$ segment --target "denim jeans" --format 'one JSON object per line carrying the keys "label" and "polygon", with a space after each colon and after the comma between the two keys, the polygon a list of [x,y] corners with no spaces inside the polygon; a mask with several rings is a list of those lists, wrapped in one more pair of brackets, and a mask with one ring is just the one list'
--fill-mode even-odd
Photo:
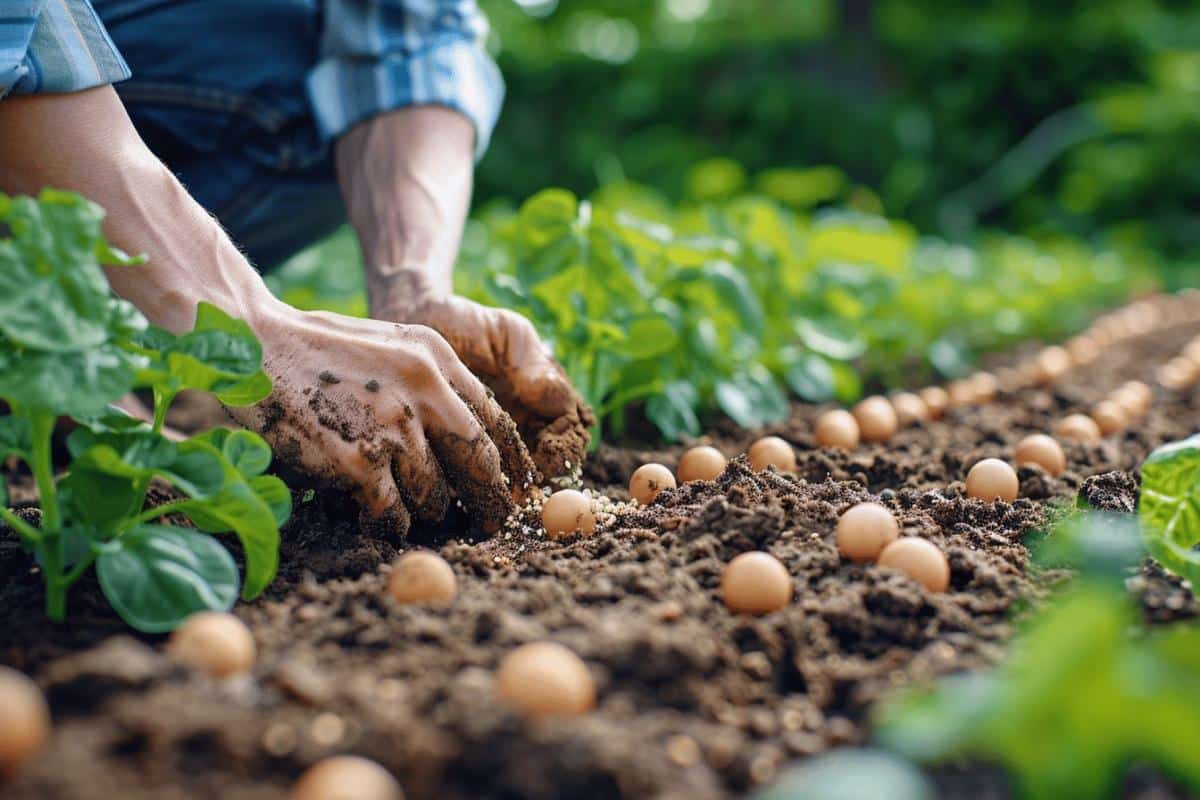
{"label": "denim jeans", "polygon": [[256,267],[270,269],[307,245],[328,235],[346,219],[336,180],[330,143],[320,141],[305,90],[305,75],[317,58],[319,27],[317,0],[274,0],[243,3],[236,0],[92,0],[95,8],[133,71],[133,78],[115,86],[142,137],[204,207],[214,214]]}

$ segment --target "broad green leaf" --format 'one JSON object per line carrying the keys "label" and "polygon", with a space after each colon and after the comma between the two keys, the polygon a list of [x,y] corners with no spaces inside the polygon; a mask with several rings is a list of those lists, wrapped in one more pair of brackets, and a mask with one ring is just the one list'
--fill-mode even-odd
{"label": "broad green leaf", "polygon": [[850,361],[862,355],[866,349],[866,343],[860,335],[848,329],[846,325],[834,320],[820,320],[808,318],[801,318],[795,322],[796,335],[809,350],[837,361]]}
{"label": "broad green leaf", "polygon": [[890,800],[934,800],[936,794],[933,785],[916,767],[893,754],[878,750],[841,749],[823,753],[785,770],[771,786],[754,796],[755,800],[864,800],[868,798],[886,798]]}
{"label": "broad green leaf", "polygon": [[47,411],[56,415],[89,418],[103,413],[109,404],[119,399],[133,388],[136,375],[145,360],[110,343],[81,352],[61,353],[7,349],[0,340],[0,396],[26,409]]}
{"label": "broad green leaf", "polygon": [[820,356],[812,353],[805,353],[787,369],[786,379],[790,388],[800,398],[813,403],[823,403],[834,399],[837,393],[836,376],[828,361]]}
{"label": "broad green leaf", "polygon": [[159,328],[150,328],[138,337],[138,345],[154,353],[152,364],[138,376],[142,382],[163,387],[171,396],[184,388],[211,392],[228,405],[248,405],[263,399],[271,390],[271,383],[261,370],[262,350],[259,341],[246,323],[231,317],[213,305],[202,302],[197,306],[197,320],[193,330],[177,337]]}
{"label": "broad green leaf", "polygon": [[677,440],[685,434],[695,436],[700,434],[700,424],[695,411],[695,405],[698,401],[698,395],[689,383],[681,381],[674,381],[667,385],[662,393],[649,398],[646,405],[646,414],[667,440]]}
{"label": "broad green leaf", "polygon": [[269,507],[278,527],[282,527],[291,516],[293,509],[293,500],[291,492],[281,479],[272,475],[259,475],[249,479],[248,484],[254,493]]}
{"label": "broad green leaf", "polygon": [[113,607],[128,624],[143,632],[157,633],[171,630],[191,614],[206,610],[224,611],[233,607],[238,595],[239,576],[234,560],[227,550],[210,535],[161,525],[140,525],[106,546],[97,561],[97,572],[102,590]]}
{"label": "broad green leaf", "polygon": [[1138,510],[1143,539],[1148,550],[1165,567],[1194,582],[1200,581],[1200,553],[1193,549],[1200,540],[1200,435],[1157,448],[1142,465],[1142,482]]}
{"label": "broad green leaf", "polygon": [[278,500],[275,486],[257,485],[253,488],[245,482],[230,482],[217,495],[207,498],[187,501],[180,506],[180,511],[202,530],[213,533],[234,532],[242,543],[247,571],[241,597],[248,600],[258,596],[274,578],[277,569],[280,538],[276,514],[280,510],[255,492],[256,488],[268,490],[272,501]]}
{"label": "broad green leaf", "polygon": [[224,456],[242,476],[248,479],[260,475],[268,469],[273,455],[269,446],[259,435],[247,430],[232,430],[217,428],[195,437],[209,443],[221,451]]}
{"label": "broad green leaf", "polygon": [[679,337],[674,326],[662,316],[637,318],[630,324],[623,349],[624,353],[633,359],[651,358],[674,350],[678,344]]}
{"label": "broad green leaf", "polygon": [[715,390],[718,406],[732,419],[744,428],[756,428],[768,423],[778,421],[786,417],[788,410],[787,400],[775,382],[765,370],[752,370],[729,380],[718,381]]}
{"label": "broad green leaf", "polygon": [[1058,524],[1037,549],[1035,558],[1039,564],[1056,567],[1070,567],[1080,570],[1086,577],[1123,578],[1130,568],[1138,565],[1145,556],[1137,519],[1132,515],[1093,511],[1074,515]]}
{"label": "broad green leaf", "polygon": [[838,401],[847,405],[859,399],[863,392],[863,388],[860,376],[854,368],[847,364],[835,362],[830,364],[834,377],[835,394]]}

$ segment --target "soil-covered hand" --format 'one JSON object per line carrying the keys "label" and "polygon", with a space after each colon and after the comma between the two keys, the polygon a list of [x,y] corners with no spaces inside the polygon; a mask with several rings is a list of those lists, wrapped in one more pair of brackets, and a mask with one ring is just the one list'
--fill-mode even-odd
{"label": "soil-covered hand", "polygon": [[581,464],[589,442],[588,427],[595,422],[593,414],[570,382],[561,366],[555,361],[529,321],[513,311],[483,306],[458,295],[427,296],[381,315],[387,319],[428,326],[443,336],[466,366],[492,388],[501,405],[516,420],[543,477],[548,479],[566,474]]}
{"label": "soil-covered hand", "polygon": [[424,326],[355,319],[327,313],[302,313],[287,308],[256,327],[264,348],[264,369],[274,381],[274,392],[258,406],[234,411],[239,422],[261,433],[272,444],[279,460],[354,492],[364,506],[363,522],[406,533],[412,517],[433,523],[444,517],[454,491],[480,529],[494,532],[514,508],[514,500],[534,481],[535,469],[515,425],[440,335]]}

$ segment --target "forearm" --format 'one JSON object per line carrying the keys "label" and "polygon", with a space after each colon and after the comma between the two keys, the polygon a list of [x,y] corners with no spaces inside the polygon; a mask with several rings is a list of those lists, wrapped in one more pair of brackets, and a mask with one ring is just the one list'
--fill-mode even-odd
{"label": "forearm", "polygon": [[146,253],[149,262],[141,267],[109,269],[109,280],[115,292],[135,304],[153,323],[178,332],[192,327],[197,302],[206,300],[234,315],[251,321],[275,302],[261,280],[219,226],[142,142],[114,91],[108,86],[73,94],[11,97],[0,103],[0,127],[5,142],[0,149],[0,189],[10,193],[35,194],[46,187],[74,190],[106,208],[105,233],[111,242],[130,253]]}
{"label": "forearm", "polygon": [[474,130],[470,121],[456,112],[442,107],[422,106],[389,111],[351,129],[338,142],[336,151],[338,176],[350,220],[362,245],[371,315],[392,318],[428,296],[444,296],[452,292],[452,273],[470,200],[472,185]]}

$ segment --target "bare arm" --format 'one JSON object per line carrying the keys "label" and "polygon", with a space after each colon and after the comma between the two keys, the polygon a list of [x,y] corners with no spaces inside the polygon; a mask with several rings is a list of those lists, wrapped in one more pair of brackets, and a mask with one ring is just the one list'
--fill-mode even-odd
{"label": "bare arm", "polygon": [[106,233],[118,247],[150,256],[147,266],[110,270],[113,289],[136,305],[152,322],[178,332],[193,325],[196,303],[205,300],[247,320],[263,342],[265,369],[275,382],[275,392],[258,408],[240,411],[238,419],[262,432],[281,456],[323,479],[356,491],[370,516],[405,532],[411,513],[430,521],[442,518],[454,490],[485,529],[494,529],[512,509],[511,490],[525,485],[533,468],[511,422],[440,336],[424,326],[390,324],[317,313],[301,313],[275,300],[224,232],[143,144],[111,86],[73,94],[12,98],[0,102],[0,190],[33,194],[48,186],[78,191],[107,208]]}
{"label": "bare arm", "polygon": [[347,132],[336,145],[338,174],[351,222],[363,248],[370,313],[377,319],[428,325],[443,335],[466,365],[493,389],[505,409],[518,421],[540,470],[549,477],[567,473],[582,462],[593,417],[526,319],[510,311],[485,307],[453,294],[452,277],[472,188],[474,130],[469,120],[454,110],[432,106],[415,106],[381,114]]}

